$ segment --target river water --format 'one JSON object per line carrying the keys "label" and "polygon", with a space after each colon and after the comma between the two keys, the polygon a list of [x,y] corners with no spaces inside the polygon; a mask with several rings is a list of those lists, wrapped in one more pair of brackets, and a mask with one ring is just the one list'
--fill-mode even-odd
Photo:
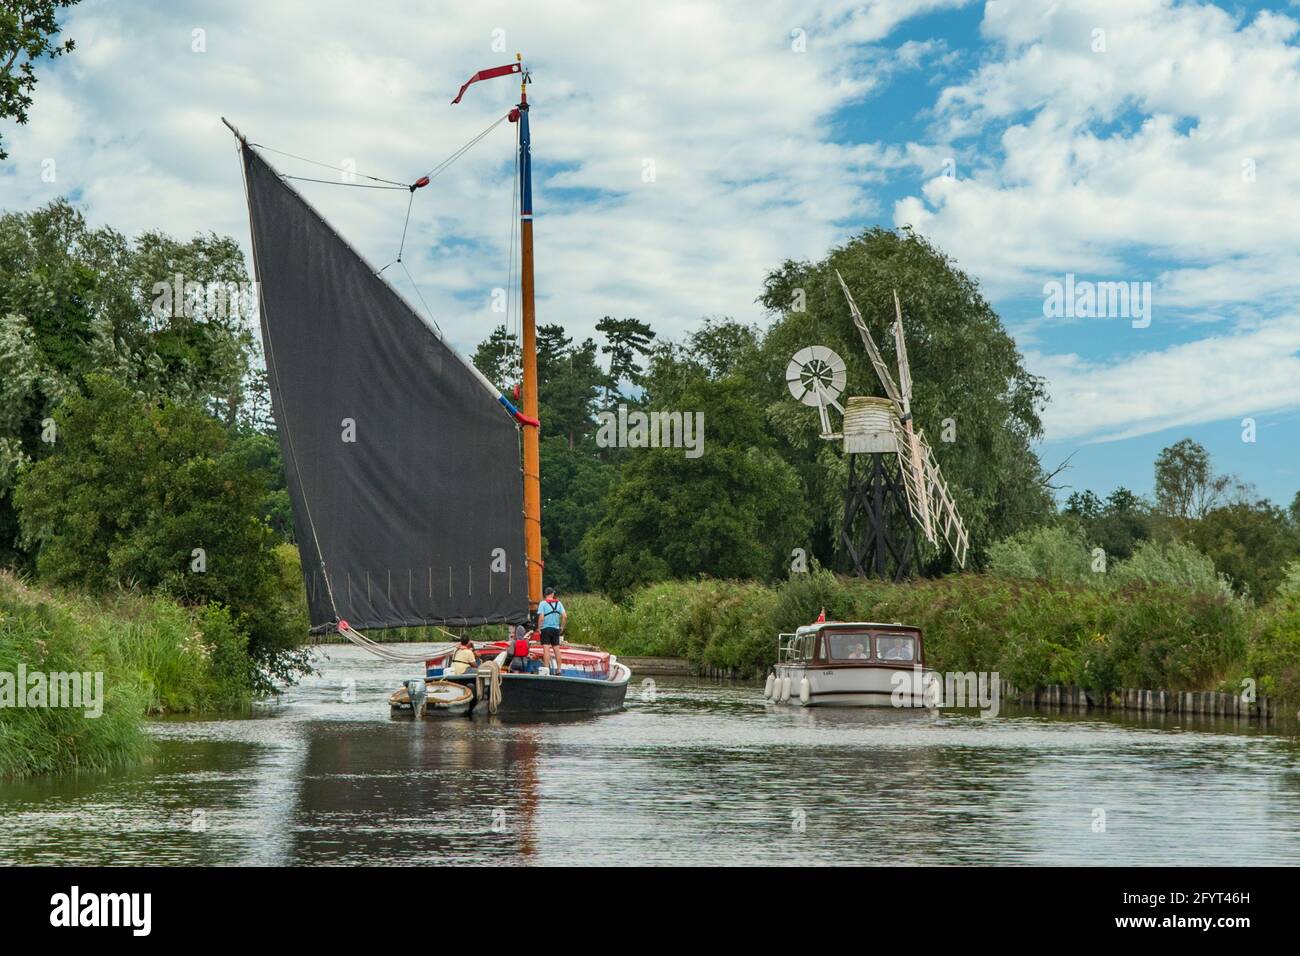
{"label": "river water", "polygon": [[984,720],[974,713],[806,709],[765,705],[758,686],[656,677],[652,691],[635,675],[625,711],[607,716],[516,723],[488,717],[421,722],[389,718],[386,696],[410,671],[345,646],[321,649],[315,674],[254,716],[240,719],[160,721],[152,725],[160,744],[154,761],[143,768],[0,784],[0,864],[554,864],[627,863],[670,864],[1293,864],[1300,861],[1300,749],[1292,738],[1232,722],[1209,723],[1012,713]]}

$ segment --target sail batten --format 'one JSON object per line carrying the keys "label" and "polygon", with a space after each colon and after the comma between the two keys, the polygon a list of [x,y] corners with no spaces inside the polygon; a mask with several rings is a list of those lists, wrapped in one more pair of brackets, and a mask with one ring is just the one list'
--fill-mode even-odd
{"label": "sail batten", "polygon": [[[522,486],[517,427],[484,377],[443,339],[252,147],[242,147],[268,375],[298,539],[313,631],[333,630],[341,618],[357,629],[519,623],[527,618],[526,602],[511,593],[510,568],[524,551]],[[434,584],[445,573],[446,588]]]}

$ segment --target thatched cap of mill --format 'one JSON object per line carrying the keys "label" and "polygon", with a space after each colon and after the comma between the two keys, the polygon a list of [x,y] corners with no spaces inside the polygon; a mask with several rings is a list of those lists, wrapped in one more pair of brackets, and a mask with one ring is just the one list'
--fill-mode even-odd
{"label": "thatched cap of mill", "polygon": [[845,404],[842,431],[844,452],[850,454],[877,453],[894,453],[898,451],[896,432],[898,420],[894,404],[890,399],[875,397],[848,397]]}

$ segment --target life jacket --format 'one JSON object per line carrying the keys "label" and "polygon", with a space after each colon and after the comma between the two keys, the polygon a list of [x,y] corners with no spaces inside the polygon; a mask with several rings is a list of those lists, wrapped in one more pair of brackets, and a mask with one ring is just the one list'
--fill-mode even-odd
{"label": "life jacket", "polygon": [[508,644],[507,654],[509,658],[509,671],[517,673],[531,673],[533,669],[529,651],[529,641],[525,639],[513,639]]}

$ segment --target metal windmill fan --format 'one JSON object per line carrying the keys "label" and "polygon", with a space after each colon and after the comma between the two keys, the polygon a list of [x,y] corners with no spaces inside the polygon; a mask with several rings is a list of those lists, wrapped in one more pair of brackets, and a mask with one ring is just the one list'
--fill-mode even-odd
{"label": "metal windmill fan", "polygon": [[830,432],[828,407],[835,407],[842,416],[845,412],[838,400],[846,385],[846,367],[844,361],[832,350],[823,346],[809,346],[798,351],[792,358],[786,369],[786,379],[789,390],[796,400],[819,409],[823,436]]}

